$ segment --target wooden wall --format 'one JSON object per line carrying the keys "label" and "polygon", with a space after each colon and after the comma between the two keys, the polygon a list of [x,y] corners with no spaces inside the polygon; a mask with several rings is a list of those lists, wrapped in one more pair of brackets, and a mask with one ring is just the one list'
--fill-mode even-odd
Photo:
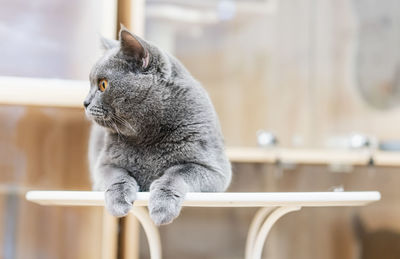
{"label": "wooden wall", "polygon": [[69,110],[42,108],[0,107],[0,141],[1,145],[0,154],[0,241],[0,258],[10,259],[19,258],[80,258],[84,259],[101,257],[102,224],[102,210],[98,208],[49,208],[36,205],[26,201],[24,197],[26,191],[32,189],[90,190],[86,159],[88,124],[81,109]]}
{"label": "wooden wall", "polygon": [[[276,133],[282,146],[324,147],[331,137],[347,136],[355,132],[365,133],[383,140],[400,138],[400,101],[397,94],[399,88],[398,75],[398,14],[400,7],[396,1],[388,0],[383,1],[281,0],[276,11],[267,15],[238,14],[233,19],[214,24],[180,24],[178,19],[149,19],[147,37],[171,50],[207,88],[219,115],[227,145],[252,146],[256,144],[256,130],[265,129]],[[232,191],[325,191],[336,185],[343,185],[346,190],[380,190],[384,197],[380,203],[361,209],[309,209],[290,215],[275,227],[264,258],[360,258],[358,242],[353,230],[352,219],[353,215],[360,215],[369,230],[388,229],[399,235],[399,194],[397,190],[398,168],[356,168],[348,174],[334,174],[324,167],[299,167],[280,176],[278,170],[273,167],[253,165],[236,165]],[[252,212],[233,210],[203,211],[188,208],[176,225],[163,228],[164,242],[175,249],[167,250],[168,258],[175,258],[178,252],[189,258],[241,258],[245,234]],[[175,45],[171,49],[170,42],[160,37],[157,29],[167,27],[168,22],[172,28]],[[380,252],[382,259],[393,255],[389,248]],[[190,232],[193,239],[180,245],[182,238]]]}
{"label": "wooden wall", "polygon": [[[308,0],[294,1],[283,0],[278,2],[277,12],[265,15],[239,15],[232,20],[210,25],[185,25],[181,27],[175,22],[170,22],[175,29],[177,39],[173,52],[188,66],[190,71],[200,80],[209,91],[220,117],[228,145],[256,145],[255,132],[259,129],[266,129],[276,133],[284,146],[302,145],[307,146],[323,146],[329,137],[349,134],[353,132],[360,132],[384,139],[398,139],[400,130],[400,99],[396,96],[400,84],[397,80],[399,58],[397,54],[398,28],[397,14],[400,10],[396,1],[387,0],[383,1]],[[154,22],[153,28],[166,21]],[[156,34],[156,29],[152,29],[150,35]]]}
{"label": "wooden wall", "polygon": [[[45,208],[25,201],[24,195],[27,190],[34,189],[90,190],[90,185],[87,170],[86,157],[88,130],[88,124],[81,109],[34,108],[10,106],[0,106],[0,258],[8,259],[45,258],[100,258],[101,253],[102,227],[103,213],[100,209],[54,208]],[[0,74],[5,76],[38,77],[87,80],[91,66],[100,54],[98,35],[99,24],[106,19],[99,19],[103,13],[99,1],[51,1],[41,0],[33,2],[16,0],[17,1],[0,1],[1,44],[0,51]]]}
{"label": "wooden wall", "polygon": [[[392,72],[377,76],[374,64],[395,72],[397,65],[397,51],[391,42],[399,40],[373,24],[383,19],[384,30],[396,31],[397,20],[390,22],[399,9],[395,1],[295,0],[279,0],[277,12],[266,15],[242,15],[216,25],[191,25],[175,30],[175,53],[208,90],[218,112],[228,145],[252,146],[256,144],[255,132],[262,128],[275,132],[284,146],[323,146],[328,136],[348,134],[353,131],[361,131],[385,139],[399,138],[400,128],[400,112],[396,102],[389,98],[387,107],[378,100],[367,101],[371,87],[368,79],[379,79],[375,84],[383,95],[396,96],[397,85]],[[1,106],[0,114],[0,258],[12,259],[49,258],[100,258],[102,233],[101,228],[102,213],[97,209],[57,208],[44,208],[27,202],[22,198],[27,189],[46,189],[89,190],[86,156],[88,124],[81,109],[64,109],[11,107]],[[400,232],[398,217],[400,212],[398,187],[399,177],[397,168],[357,168],[349,174],[332,174],[324,167],[299,167],[282,175],[272,166],[235,164],[231,191],[325,191],[335,185],[344,185],[346,190],[380,190],[384,199],[375,205],[358,209],[305,209],[287,216],[272,231],[265,253],[265,258],[357,258],[357,242],[352,229],[351,217],[359,213],[370,231],[385,228]],[[174,224],[161,228],[165,258],[243,258],[246,231],[254,210],[238,209],[186,209]],[[371,40],[371,31],[377,33],[382,44],[362,45]],[[141,250],[142,258],[148,258],[146,247],[142,236]],[[372,51],[385,58],[377,60],[367,55]],[[83,70],[74,69],[69,76],[82,76]],[[147,21],[154,31],[158,23]],[[362,67],[365,58],[370,65]],[[379,15],[371,15],[376,8]]]}

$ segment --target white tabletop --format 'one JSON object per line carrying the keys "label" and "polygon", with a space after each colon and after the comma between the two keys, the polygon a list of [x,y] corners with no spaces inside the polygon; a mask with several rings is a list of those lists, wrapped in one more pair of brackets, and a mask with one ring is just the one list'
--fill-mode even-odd
{"label": "white tabletop", "polygon": [[[187,193],[183,206],[198,207],[265,207],[288,206],[315,207],[346,206],[362,206],[380,200],[381,196],[379,192],[375,191],[349,192],[344,192],[251,192],[199,193]],[[104,206],[104,192],[78,191],[29,191],[26,195],[27,200],[43,205],[80,206]],[[134,206],[148,206],[149,192],[138,192]]]}

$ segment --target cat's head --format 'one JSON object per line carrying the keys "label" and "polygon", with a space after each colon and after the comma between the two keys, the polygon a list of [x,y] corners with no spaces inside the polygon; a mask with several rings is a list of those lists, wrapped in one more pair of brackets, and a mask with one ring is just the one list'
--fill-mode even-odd
{"label": "cat's head", "polygon": [[[104,54],[93,67],[90,73],[90,90],[84,102],[87,117],[96,123],[113,131],[123,135],[132,135],[137,134],[138,124],[149,119],[150,113],[154,113],[155,107],[162,105],[161,102],[165,90],[162,86],[169,76],[170,72],[170,65],[165,55],[153,45],[134,35],[123,27],[120,32],[119,41],[103,39],[102,41],[103,45],[106,50]],[[157,114],[152,114],[153,119],[157,119]]]}

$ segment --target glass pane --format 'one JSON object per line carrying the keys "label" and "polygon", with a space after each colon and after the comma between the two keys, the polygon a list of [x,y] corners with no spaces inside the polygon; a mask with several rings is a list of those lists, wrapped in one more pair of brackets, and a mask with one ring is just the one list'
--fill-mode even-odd
{"label": "glass pane", "polygon": [[99,54],[98,33],[101,20],[100,14],[101,6],[98,1],[60,0],[37,0],[33,1],[19,0],[12,1],[6,0],[0,0],[0,48],[0,55],[3,59],[0,63],[0,75],[32,77],[49,77],[75,79],[87,79],[91,65]]}

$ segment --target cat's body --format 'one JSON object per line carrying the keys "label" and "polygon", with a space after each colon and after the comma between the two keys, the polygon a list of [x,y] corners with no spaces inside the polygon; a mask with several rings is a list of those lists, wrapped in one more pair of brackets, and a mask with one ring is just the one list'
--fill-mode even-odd
{"label": "cat's body", "polygon": [[[150,191],[149,211],[156,224],[170,223],[180,213],[180,206],[186,193],[190,191],[203,192],[225,191],[231,179],[231,166],[225,154],[221,132],[217,116],[206,92],[201,86],[177,60],[147,42],[133,36],[127,30],[122,29],[120,35],[121,44],[108,42],[109,49],[94,67],[91,73],[91,90],[85,102],[86,112],[89,118],[96,122],[92,129],[89,150],[89,159],[94,189],[105,191],[106,206],[111,213],[117,216],[123,216],[130,210],[137,191]],[[103,92],[98,89],[99,80],[107,80],[107,88]]]}

